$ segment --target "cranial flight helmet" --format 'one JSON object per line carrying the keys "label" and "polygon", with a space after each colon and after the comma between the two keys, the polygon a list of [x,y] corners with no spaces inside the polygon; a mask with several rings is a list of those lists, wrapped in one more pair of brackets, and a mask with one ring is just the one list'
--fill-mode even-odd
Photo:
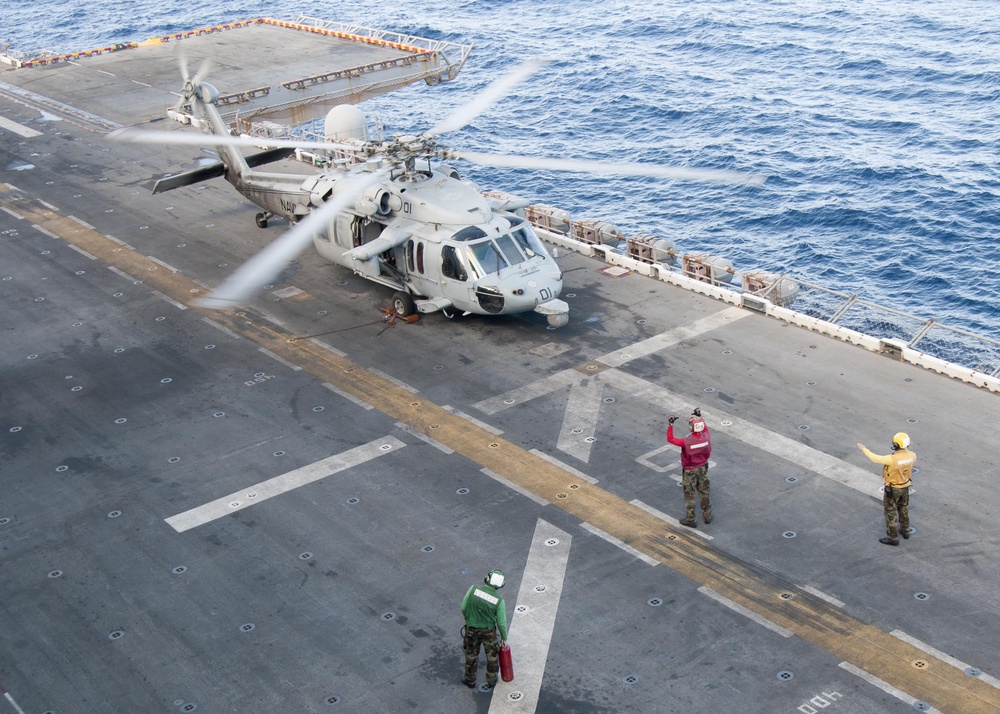
{"label": "cranial flight helmet", "polygon": [[899,431],[892,439],[892,450],[907,449],[910,443],[910,437],[905,433]]}
{"label": "cranial flight helmet", "polygon": [[706,425],[704,420],[699,416],[694,416],[689,419],[689,423],[691,427],[692,432],[697,433],[704,431]]}
{"label": "cranial flight helmet", "polygon": [[490,571],[484,580],[485,583],[497,589],[502,588],[505,582],[505,575],[501,570],[495,569]]}

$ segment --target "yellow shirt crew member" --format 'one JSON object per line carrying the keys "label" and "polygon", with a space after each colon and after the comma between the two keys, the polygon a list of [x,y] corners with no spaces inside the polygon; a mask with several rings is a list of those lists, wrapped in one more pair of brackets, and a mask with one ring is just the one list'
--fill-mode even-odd
{"label": "yellow shirt crew member", "polygon": [[912,471],[916,462],[916,454],[909,449],[910,440],[907,434],[900,432],[892,438],[892,452],[887,455],[879,455],[872,452],[861,443],[857,444],[860,450],[873,462],[883,464],[884,495],[883,501],[886,524],[886,536],[879,539],[880,543],[893,546],[899,546],[899,534],[906,540],[911,536],[908,505]]}

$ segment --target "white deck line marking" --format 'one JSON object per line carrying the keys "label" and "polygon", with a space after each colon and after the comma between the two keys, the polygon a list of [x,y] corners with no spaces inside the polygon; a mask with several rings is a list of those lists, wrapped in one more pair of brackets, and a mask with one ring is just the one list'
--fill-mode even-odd
{"label": "white deck line marking", "polygon": [[[674,481],[678,483],[682,483],[682,470],[679,459],[679,448],[668,442],[664,446],[635,458],[635,461],[659,473],[665,474]],[[649,458],[665,452],[673,452],[671,455],[673,462],[668,466],[664,467],[658,466]],[[716,467],[716,462],[710,459],[708,465],[710,470]]]}
{"label": "white deck line marking", "polygon": [[[637,463],[659,473],[667,473],[680,470],[680,464],[676,453],[678,448],[668,442],[656,449],[641,455],[635,459]],[[667,466],[660,466],[652,461],[653,457],[656,457],[665,452],[673,452],[670,457],[671,463]],[[674,473],[669,473],[670,477],[676,481],[681,480],[681,475]]]}
{"label": "white deck line marking", "polygon": [[0,209],[14,218],[18,220],[24,220],[24,216],[20,215],[14,211],[6,207],[0,207]]}
{"label": "white deck line marking", "polygon": [[[841,662],[838,666],[866,681],[885,692],[908,704],[912,707],[918,700],[877,677],[847,662]],[[933,714],[942,714],[939,710],[932,707],[922,711],[929,712]]]}
{"label": "white deck line marking", "polygon": [[636,558],[652,566],[660,565],[658,561],[624,542],[587,522],[581,522],[581,527],[613,545],[621,549]]}
{"label": "white deck line marking", "polygon": [[131,250],[135,250],[132,246],[124,241],[117,238],[108,234],[105,234],[105,238],[123,247],[129,248]]}
{"label": "white deck line marking", "polygon": [[109,266],[109,270],[122,277],[132,282],[137,282],[137,279],[114,266]]}
{"label": "white deck line marking", "polygon": [[690,532],[695,535],[709,541],[714,539],[714,537],[697,529],[693,529],[681,526],[679,520],[648,505],[638,499],[633,499],[630,503],[658,518],[664,521]]}
{"label": "white deck line marking", "polygon": [[[824,477],[842,484],[878,500],[882,498],[881,492],[882,480],[875,470],[853,465],[782,435],[721,411],[713,406],[711,429],[717,433],[724,433]],[[689,411],[695,406],[684,397],[640,378],[619,370],[610,370],[601,374],[605,381],[635,397],[644,399],[661,409],[667,407],[675,413]],[[726,419],[732,424],[724,426],[720,423]]]}
{"label": "white deck line marking", "polygon": [[202,320],[213,327],[230,336],[236,339],[242,339],[242,336],[234,332],[228,328],[216,322],[209,318],[205,317]]}
{"label": "white deck line marking", "polygon": [[57,207],[41,199],[34,199],[39,203],[52,211],[57,213],[61,211]]}
{"label": "white deck line marking", "polygon": [[683,325],[607,354],[594,360],[616,368],[636,359],[642,358],[672,346],[680,342],[713,330],[749,316],[750,312],[734,306],[712,314],[686,325]]}
{"label": "white deck line marking", "polygon": [[499,436],[503,434],[503,430],[481,421],[449,405],[445,405],[441,407],[453,415],[458,416],[463,419],[494,435]]}
{"label": "white deck line marking", "polygon": [[598,376],[593,378],[585,378],[571,387],[567,404],[563,414],[563,420],[557,442],[557,448],[583,462],[588,463],[599,416],[603,391],[603,386]]}
{"label": "white deck line marking", "polygon": [[333,347],[332,346],[321,341],[316,338],[310,338],[310,342],[341,357],[347,358],[347,353]]}
{"label": "white deck line marking", "polygon": [[163,261],[152,256],[145,256],[150,260],[167,269],[174,273],[179,273],[182,272],[178,269]]}
{"label": "white deck line marking", "polygon": [[372,372],[385,379],[395,384],[401,388],[411,393],[415,394],[419,393],[419,390],[388,374],[373,368],[367,368]]}
{"label": "white deck line marking", "polygon": [[396,427],[410,435],[430,445],[446,454],[455,454],[454,450],[447,446],[420,432],[413,429],[411,425],[406,424],[402,422],[394,422]]}
{"label": "white deck line marking", "polygon": [[807,585],[801,585],[799,588],[814,595],[819,598],[842,609],[846,608],[846,604],[838,599],[815,588]]}
{"label": "white deck line marking", "polygon": [[32,223],[32,228],[49,237],[58,239],[60,237],[55,234],[42,227]]}
{"label": "white deck line marking", "polygon": [[348,393],[329,383],[323,383],[323,386],[342,397],[367,410],[371,410],[375,407],[349,393]]}
{"label": "white deck line marking", "polygon": [[43,133],[1,116],[0,117],[0,128],[2,128],[12,132],[24,138],[31,138],[42,135]]}
{"label": "white deck line marking", "polygon": [[486,414],[490,415],[511,407],[516,406],[567,387],[571,387],[585,377],[578,371],[574,369],[567,369],[550,376],[480,402],[473,406]]}
{"label": "white deck line marking", "polygon": [[[957,659],[897,629],[889,633],[898,638],[960,670],[970,669],[972,666]],[[984,673],[974,678],[980,680],[995,688],[1000,689],[1000,680]]]}
{"label": "white deck line marking", "polygon": [[[514,680],[508,683],[498,680],[489,710],[490,714],[527,713],[536,710],[568,564],[572,539],[569,534],[539,518],[533,537],[508,631],[514,670]],[[521,695],[515,699],[510,697],[515,691]],[[535,588],[545,586],[541,593]]]}
{"label": "white deck line marking", "polygon": [[484,467],[480,471],[505,486],[525,496],[543,506],[550,505],[550,502],[525,488]]}
{"label": "white deck line marking", "polygon": [[68,244],[68,247],[72,249],[91,260],[97,260],[96,256],[93,255],[73,244]]}
{"label": "white deck line marking", "polygon": [[186,306],[155,289],[150,288],[150,291],[158,297],[165,301],[182,310],[188,310],[187,306]]}
{"label": "white deck line marking", "polygon": [[96,228],[92,225],[75,216],[71,215],[67,218],[90,230],[96,231]]}
{"label": "white deck line marking", "polygon": [[267,480],[166,519],[167,523],[180,533],[308,484],[398,450],[406,444],[390,435]]}
{"label": "white deck line marking", "polygon": [[299,371],[302,369],[300,366],[296,365],[274,353],[264,348],[258,348],[259,351],[295,371]]}
{"label": "white deck line marking", "polygon": [[545,453],[536,448],[530,450],[530,453],[571,473],[581,479],[593,484],[599,483],[597,479],[569,465],[564,463],[556,458]]}
{"label": "white deck line marking", "polygon": [[717,592],[705,586],[698,587],[698,591],[725,606],[770,630],[786,638],[792,637],[793,633],[789,630],[771,621],[741,605],[723,596]]}

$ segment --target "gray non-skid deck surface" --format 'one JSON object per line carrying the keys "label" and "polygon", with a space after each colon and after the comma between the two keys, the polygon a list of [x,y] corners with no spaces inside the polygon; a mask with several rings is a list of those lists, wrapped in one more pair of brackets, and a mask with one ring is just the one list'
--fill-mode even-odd
{"label": "gray non-skid deck surface", "polygon": [[[221,180],[152,197],[149,180],[193,161],[200,152],[109,144],[96,134],[3,99],[0,115],[43,133],[27,139],[0,128],[0,181],[10,185],[0,192],[0,520],[0,681],[27,712],[479,711],[508,706],[518,684],[541,676],[537,712],[824,712],[849,714],[914,711],[913,697],[883,687],[858,664],[722,603],[696,581],[613,543],[561,508],[491,475],[486,468],[330,385],[307,369],[263,351],[254,338],[176,300],[72,247],[73,228],[44,232],[20,216],[40,201],[157,260],[147,265],[211,287],[285,228],[279,221],[263,232],[253,225],[254,209]],[[833,600],[857,620],[931,648],[931,666],[970,666],[1000,677],[996,508],[998,396],[756,314],[735,316],[734,308],[639,276],[609,277],[590,259],[561,253],[572,322],[554,332],[540,318],[423,317],[416,324],[376,325],[390,293],[306,252],[273,286],[305,291],[283,300],[265,291],[251,313],[298,336],[310,335],[426,403],[447,407],[508,442],[559,462],[615,496],[676,517],[683,510],[674,450],[663,448],[667,415],[700,404],[713,432],[715,523],[697,529],[721,555]],[[507,610],[516,619],[520,593],[542,592],[522,578],[532,551],[531,579],[563,578],[547,651],[532,654],[546,665],[490,695],[461,687],[460,598],[493,566],[508,571]],[[162,88],[153,102],[118,102],[79,81],[80,67],[0,73],[0,79],[123,124],[141,121],[170,103],[177,67],[141,51],[117,56],[130,75]],[[897,430],[909,431],[920,460],[911,507],[917,534],[897,549],[880,545],[881,507],[871,494],[833,477],[846,472],[877,489],[879,468],[857,452],[857,440],[882,453]],[[570,539],[565,571],[530,549],[540,520]],[[166,520],[239,493],[246,502],[221,517],[207,510],[179,531]],[[695,324],[706,328],[643,356],[623,358],[634,344]],[[258,60],[220,62],[251,87]],[[614,354],[621,365],[589,376],[581,365]],[[340,454],[324,477],[307,467]],[[284,490],[268,491],[283,474],[296,474]]]}

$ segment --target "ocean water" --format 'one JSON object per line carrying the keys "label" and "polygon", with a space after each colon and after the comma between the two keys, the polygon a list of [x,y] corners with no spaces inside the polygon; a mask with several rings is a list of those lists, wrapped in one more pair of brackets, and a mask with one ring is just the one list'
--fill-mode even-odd
{"label": "ocean water", "polygon": [[456,0],[451,3],[387,0],[376,3],[263,1],[59,2],[52,0],[11,0],[0,7],[0,38],[17,50],[74,51],[253,17],[293,19],[299,14],[476,45],[458,80],[432,89],[421,84],[363,105],[380,116],[388,133],[410,133],[430,127],[508,68],[534,56],[551,60],[542,70],[469,125],[442,138],[450,146],[467,150],[734,169],[768,175],[762,188],[480,167],[463,163],[457,168],[482,187],[506,191],[568,210],[574,217],[607,220],[629,235],[642,230],[672,239],[682,252],[705,252],[730,259],[737,271],[770,270],[996,339],[1000,338],[1000,111],[1000,4],[971,0],[899,0],[891,4],[848,0],[739,0],[588,2],[581,0]]}

